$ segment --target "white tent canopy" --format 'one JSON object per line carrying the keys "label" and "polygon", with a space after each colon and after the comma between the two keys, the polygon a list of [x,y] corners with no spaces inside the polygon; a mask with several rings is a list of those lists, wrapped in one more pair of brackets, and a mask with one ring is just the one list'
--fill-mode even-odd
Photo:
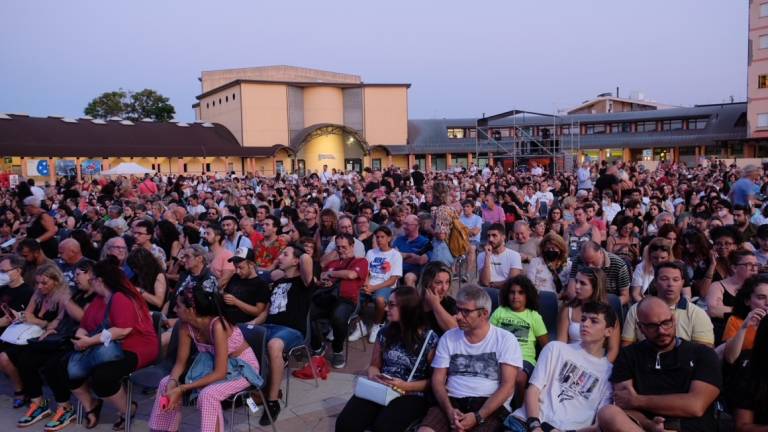
{"label": "white tent canopy", "polygon": [[155,171],[145,168],[135,163],[129,162],[121,163],[113,168],[101,172],[102,175],[133,175],[154,174]]}

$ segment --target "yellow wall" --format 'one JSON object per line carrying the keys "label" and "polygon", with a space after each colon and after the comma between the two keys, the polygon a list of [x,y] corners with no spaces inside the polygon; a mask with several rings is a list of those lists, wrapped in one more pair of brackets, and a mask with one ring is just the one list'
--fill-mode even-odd
{"label": "yellow wall", "polygon": [[406,87],[364,87],[364,131],[366,140],[370,146],[381,144],[386,145],[401,145],[407,143],[408,104]]}
{"label": "yellow wall", "polygon": [[227,127],[242,146],[243,142],[243,129],[241,111],[242,95],[240,86],[234,86],[208,96],[199,101],[200,105],[197,109],[200,115],[195,117],[203,121],[215,123],[219,123]]}
{"label": "yellow wall", "polygon": [[[318,137],[305,144],[297,154],[297,159],[304,159],[307,171],[322,170],[322,165],[328,165],[329,170],[334,168],[344,170],[344,144],[341,135],[335,134]],[[321,154],[325,156],[332,156],[334,159],[327,159],[319,160]],[[290,171],[290,165],[287,166]]]}
{"label": "yellow wall", "polygon": [[243,131],[243,145],[249,147],[270,147],[276,144],[289,145],[287,97],[287,86],[280,84],[254,84],[246,83],[241,85],[244,126]]}
{"label": "yellow wall", "polygon": [[393,155],[392,158],[392,164],[400,168],[407,171],[409,169],[408,164],[408,156],[406,155]]}
{"label": "yellow wall", "polygon": [[304,126],[306,127],[322,123],[343,124],[343,94],[341,88],[331,87],[309,87],[304,89],[303,96],[304,94]]}

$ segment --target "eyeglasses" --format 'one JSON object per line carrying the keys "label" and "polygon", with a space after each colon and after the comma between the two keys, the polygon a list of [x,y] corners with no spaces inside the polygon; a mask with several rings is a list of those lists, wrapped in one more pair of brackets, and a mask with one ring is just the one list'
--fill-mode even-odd
{"label": "eyeglasses", "polygon": [[484,308],[477,308],[473,309],[461,308],[457,308],[457,312],[463,316],[464,318],[468,317],[471,313],[479,311],[486,309]]}
{"label": "eyeglasses", "polygon": [[646,323],[638,321],[638,325],[646,329],[647,330],[656,332],[660,329],[668,330],[672,328],[674,324],[674,318],[669,318],[669,319],[656,323]]}
{"label": "eyeglasses", "polygon": [[396,302],[393,302],[391,301],[387,303],[386,302],[385,307],[390,309],[392,308],[396,308],[397,306]]}
{"label": "eyeglasses", "polygon": [[110,250],[127,250],[127,247],[125,246],[118,246],[114,245],[107,248]]}
{"label": "eyeglasses", "polygon": [[743,266],[747,268],[748,269],[759,269],[759,264],[753,263],[740,263],[736,265],[739,266]]}

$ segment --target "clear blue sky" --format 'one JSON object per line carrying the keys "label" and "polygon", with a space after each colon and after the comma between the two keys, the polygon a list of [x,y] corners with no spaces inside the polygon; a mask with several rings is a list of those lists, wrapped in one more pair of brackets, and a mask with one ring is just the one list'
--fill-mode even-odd
{"label": "clear blue sky", "polygon": [[180,120],[192,120],[194,97],[201,92],[198,78],[201,70],[280,64],[295,65],[361,75],[366,82],[410,82],[409,114],[411,118],[480,116],[515,108],[548,112],[573,106],[602,92],[613,92],[620,85],[622,95],[641,90],[649,99],[680,105],[721,102],[731,97],[746,100],[747,0],[616,0],[384,1],[255,1],[135,0],[123,2],[66,0],[0,2],[0,112],[26,112],[32,115],[80,115],[89,100],[103,92],[119,88],[135,90],[152,88],[171,98]]}

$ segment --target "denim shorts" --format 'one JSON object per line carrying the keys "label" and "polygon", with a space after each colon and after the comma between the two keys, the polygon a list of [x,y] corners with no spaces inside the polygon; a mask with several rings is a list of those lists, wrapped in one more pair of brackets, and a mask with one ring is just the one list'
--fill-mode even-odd
{"label": "denim shorts", "polygon": [[367,301],[374,301],[378,298],[383,298],[386,303],[391,295],[393,288],[381,288],[372,294],[368,294],[361,291],[359,299],[361,303]]}
{"label": "denim shorts", "polygon": [[303,344],[304,342],[304,336],[297,330],[289,327],[273,324],[263,324],[263,326],[266,330],[266,340],[268,341],[274,338],[280,338],[284,343],[284,349],[289,350]]}

